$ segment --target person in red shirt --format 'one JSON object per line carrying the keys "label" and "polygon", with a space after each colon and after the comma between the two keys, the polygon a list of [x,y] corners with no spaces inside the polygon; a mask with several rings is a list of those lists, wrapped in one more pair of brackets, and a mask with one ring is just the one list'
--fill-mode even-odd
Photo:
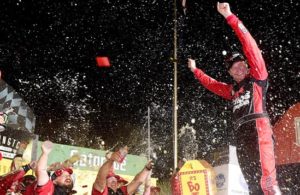
{"label": "person in red shirt", "polygon": [[268,84],[268,73],[261,53],[254,39],[243,24],[231,11],[228,3],[217,3],[217,11],[225,18],[236,34],[243,47],[246,58],[241,54],[237,52],[229,56],[226,60],[227,69],[230,75],[234,79],[234,84],[229,84],[218,81],[212,78],[196,67],[195,59],[188,59],[188,66],[195,76],[203,86],[212,92],[228,100],[232,100],[233,106],[234,132],[236,137],[237,147],[237,155],[240,166],[249,188],[250,194],[258,195],[262,194],[275,195],[281,194],[276,176],[273,134],[268,115],[266,111],[266,95]]}
{"label": "person in red shirt", "polygon": [[148,176],[145,182],[144,190],[143,195],[159,195],[160,193],[160,188],[155,186],[151,186],[151,176],[152,172],[151,171],[148,175]]}
{"label": "person in red shirt", "polygon": [[23,195],[30,195],[34,194],[34,190],[36,185],[36,177],[32,175],[25,175],[22,179],[22,180],[19,185],[18,188],[19,192]]}
{"label": "person in red shirt", "polygon": [[129,183],[128,182],[128,181],[121,177],[122,176],[116,175],[117,181],[118,182],[118,186],[119,188]]}
{"label": "person in red shirt", "polygon": [[120,155],[118,151],[113,153],[112,153],[110,157],[107,160],[100,168],[98,172],[97,176],[94,182],[92,191],[92,195],[127,195],[127,194],[131,195],[135,193],[140,185],[144,182],[147,177],[153,166],[152,161],[149,161],[146,165],[134,178],[128,185],[119,187],[118,189],[118,176],[115,175],[111,172],[113,165],[114,162],[120,162]]}
{"label": "person in red shirt", "polygon": [[73,180],[71,176],[73,172],[72,168],[67,167],[56,170],[51,176],[51,179],[49,176],[47,170],[47,166],[48,156],[52,149],[53,145],[53,143],[49,141],[45,141],[42,145],[42,153],[37,163],[36,173],[37,179],[37,185],[35,189],[35,194],[38,195],[48,195],[63,194],[67,195],[72,194],[73,184]]}
{"label": "person in red shirt", "polygon": [[[111,172],[107,175],[106,180],[107,186],[101,194],[105,195],[107,194],[112,195],[117,194],[119,195],[128,194],[127,191],[127,186],[123,185],[120,185],[119,181],[119,177],[121,176],[114,174],[116,173]],[[93,195],[97,195],[99,194],[98,191],[93,188]]]}
{"label": "person in red shirt", "polygon": [[[18,185],[19,182],[23,177],[30,169],[34,169],[35,167],[36,162],[34,161],[32,161],[32,162],[28,164],[21,167],[20,169],[12,171],[4,175],[0,176],[0,194],[5,194],[9,191],[14,193],[15,189],[11,189]],[[14,184],[15,186],[12,185]]]}

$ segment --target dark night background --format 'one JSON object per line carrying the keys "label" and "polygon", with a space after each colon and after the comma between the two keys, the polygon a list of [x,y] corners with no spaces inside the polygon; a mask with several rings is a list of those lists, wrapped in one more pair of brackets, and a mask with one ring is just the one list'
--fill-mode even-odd
{"label": "dark night background", "polygon": [[[109,0],[105,1],[89,0],[58,1],[52,0],[35,1],[30,0],[11,0],[0,2],[0,67],[3,79],[17,91],[34,111],[37,118],[36,132],[41,140],[49,139],[55,143],[70,144],[85,147],[100,148],[99,142],[104,139],[106,149],[119,145],[126,144],[130,146],[132,154],[145,153],[145,144],[147,125],[147,107],[151,108],[151,127],[153,151],[157,156],[157,167],[168,171],[172,164],[172,130],[173,64],[170,60],[173,54],[173,30],[174,23],[173,2],[164,0],[147,0],[133,1]],[[216,10],[216,1],[187,1],[187,12],[184,16],[179,8],[178,17],[178,129],[188,124],[196,130],[198,151],[198,158],[204,158],[216,148],[233,142],[230,119],[231,115],[230,103],[212,94],[199,85],[187,67],[187,57],[194,57],[197,61],[197,66],[216,79],[226,82],[232,82],[222,64],[223,58],[222,52],[240,50],[240,44],[222,16]],[[290,106],[299,101],[300,72],[299,65],[299,13],[299,2],[292,0],[240,1],[229,1],[232,12],[237,14],[256,40],[263,53],[270,76],[270,86],[268,96],[268,109],[273,125]],[[98,55],[107,55],[111,61],[111,68],[98,68],[94,59]],[[167,171],[157,172],[156,176],[165,177]]]}

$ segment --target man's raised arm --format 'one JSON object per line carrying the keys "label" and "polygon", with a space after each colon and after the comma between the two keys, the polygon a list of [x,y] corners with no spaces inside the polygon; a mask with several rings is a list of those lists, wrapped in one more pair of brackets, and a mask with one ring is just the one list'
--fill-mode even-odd
{"label": "man's raised arm", "polygon": [[37,180],[37,184],[38,186],[42,186],[46,184],[49,180],[50,178],[47,172],[47,166],[48,156],[52,149],[53,145],[53,143],[49,141],[45,141],[42,145],[41,147],[42,151],[42,153],[37,163],[36,170]]}
{"label": "man's raised arm", "polygon": [[220,14],[227,20],[227,22],[232,28],[236,34],[242,45],[243,49],[243,51],[248,61],[248,63],[250,67],[250,73],[255,79],[260,80],[265,80],[268,76],[268,74],[266,68],[265,63],[260,50],[258,47],[256,42],[252,36],[248,31],[244,25],[231,11],[230,7],[228,3],[219,3],[218,1],[217,5],[217,9]]}

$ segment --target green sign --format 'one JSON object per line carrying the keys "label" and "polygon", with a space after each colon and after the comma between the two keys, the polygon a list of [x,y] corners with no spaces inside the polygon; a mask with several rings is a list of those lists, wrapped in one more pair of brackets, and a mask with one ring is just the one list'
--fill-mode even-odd
{"label": "green sign", "polygon": [[[86,148],[67,145],[58,144],[54,144],[53,148],[48,158],[48,165],[49,165],[55,162],[62,162],[69,158],[75,154],[79,154],[81,158],[74,166],[75,169],[83,170],[98,171],[99,169],[106,160],[105,155],[105,151]],[[130,155],[128,154],[125,159],[121,164],[117,163],[114,163],[114,169],[117,174],[130,175],[134,176],[143,169],[147,161],[146,157],[142,157],[134,155]],[[41,145],[43,142],[38,141],[38,157],[41,153]]]}

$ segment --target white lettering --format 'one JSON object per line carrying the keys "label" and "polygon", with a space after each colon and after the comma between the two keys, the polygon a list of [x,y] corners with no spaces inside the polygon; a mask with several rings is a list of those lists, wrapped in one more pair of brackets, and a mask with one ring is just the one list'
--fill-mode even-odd
{"label": "white lettering", "polygon": [[5,145],[6,145],[6,136],[3,136],[2,140],[2,144]]}
{"label": "white lettering", "polygon": [[17,150],[19,148],[20,144],[19,140],[17,143],[15,139],[13,143],[13,144],[13,148],[14,146]]}
{"label": "white lettering", "polygon": [[87,160],[87,156],[85,155],[80,155],[81,157],[79,162],[79,166],[86,167],[87,165],[86,164]]}
{"label": "white lettering", "polygon": [[244,34],[247,33],[247,29],[246,28],[242,23],[238,23],[238,26],[240,29]]}
{"label": "white lettering", "polygon": [[[93,155],[93,153],[89,153],[87,154],[80,154],[80,160],[74,164],[75,166],[84,167],[101,167],[104,163],[106,160],[105,156]],[[113,165],[115,170],[126,171],[126,159],[124,159],[124,160],[121,164],[117,163],[113,163],[115,164]],[[74,155],[79,153],[79,151],[77,150],[71,150],[70,153],[70,157]]]}
{"label": "white lettering", "polygon": [[120,168],[120,170],[125,171],[126,171],[126,167],[125,169],[126,164],[126,160],[125,160],[121,163]]}
{"label": "white lettering", "polygon": [[95,156],[93,159],[93,164],[94,166],[98,166],[102,163],[100,163],[101,161],[100,160],[100,156]]}
{"label": "white lettering", "polygon": [[250,102],[250,91],[247,91],[245,94],[240,96],[233,100],[233,112],[235,112],[235,110],[241,108],[241,107],[249,104]]}
{"label": "white lettering", "polygon": [[105,157],[101,157],[101,163],[99,164],[103,165],[106,160],[106,158]]}
{"label": "white lettering", "polygon": [[87,156],[88,160],[88,166],[91,167],[93,166],[92,159],[93,161],[93,156],[90,152]]}
{"label": "white lettering", "polygon": [[6,147],[4,146],[0,146],[0,150],[7,151],[8,152],[12,152],[12,148]]}
{"label": "white lettering", "polygon": [[114,170],[120,170],[119,163],[116,163],[115,161],[114,166]]}

